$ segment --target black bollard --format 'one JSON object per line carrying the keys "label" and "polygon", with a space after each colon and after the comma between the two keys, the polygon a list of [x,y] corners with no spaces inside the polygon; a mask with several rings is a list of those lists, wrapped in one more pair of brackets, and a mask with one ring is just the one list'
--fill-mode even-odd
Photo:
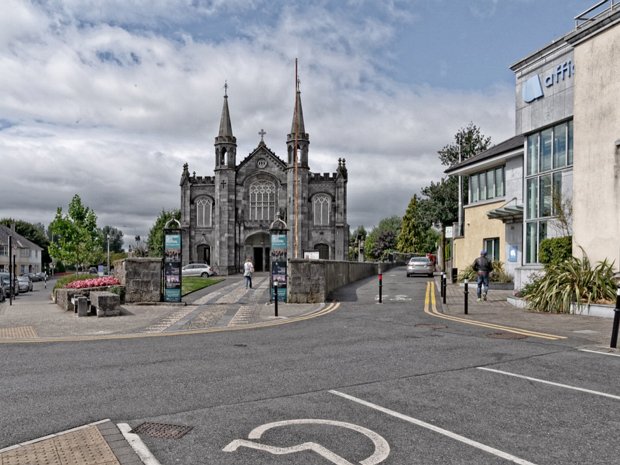
{"label": "black bollard", "polygon": [[468,281],[466,278],[464,281],[464,314],[468,315],[468,292],[469,294],[468,287]]}
{"label": "black bollard", "polygon": [[440,276],[440,294],[443,300],[445,293],[444,281],[445,277],[445,272],[442,272]]}
{"label": "black bollard", "polygon": [[379,303],[382,303],[382,273],[379,273]]}
{"label": "black bollard", "polygon": [[610,347],[613,348],[617,348],[617,344],[619,328],[620,324],[620,287],[618,287],[617,292],[616,305],[614,311],[614,318],[613,323],[611,340]]}
{"label": "black bollard", "polygon": [[443,304],[446,304],[447,294],[447,278],[445,273],[443,273],[442,276],[442,295],[443,295],[442,299]]}
{"label": "black bollard", "polygon": [[278,283],[276,282],[275,281],[273,285],[274,297],[274,303],[275,317],[278,317]]}

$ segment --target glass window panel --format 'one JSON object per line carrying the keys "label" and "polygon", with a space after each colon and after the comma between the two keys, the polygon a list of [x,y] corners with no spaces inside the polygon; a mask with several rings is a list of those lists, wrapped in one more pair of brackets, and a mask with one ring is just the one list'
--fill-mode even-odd
{"label": "glass window panel", "polygon": [[487,198],[486,185],[486,173],[480,173],[479,176],[479,192],[480,200],[486,200]]}
{"label": "glass window panel", "polygon": [[527,137],[527,151],[528,155],[527,162],[527,175],[531,175],[538,172],[538,157],[539,139],[538,134],[534,134]]}
{"label": "glass window panel", "polygon": [[554,162],[554,168],[560,168],[566,166],[567,146],[567,124],[566,123],[559,125],[554,128],[553,158]]}
{"label": "glass window panel", "polygon": [[540,244],[541,241],[547,238],[547,222],[545,221],[541,221],[538,225],[538,240],[537,249]]}
{"label": "glass window panel", "polygon": [[540,170],[541,172],[549,170],[552,168],[552,140],[553,132],[552,128],[550,128],[541,132],[540,153]]}
{"label": "glass window panel", "polygon": [[552,206],[552,215],[558,215],[558,209],[561,208],[562,200],[562,172],[553,172]]}
{"label": "glass window panel", "polygon": [[573,122],[572,120],[568,122],[567,133],[567,163],[570,167],[573,163]]}
{"label": "glass window panel", "polygon": [[505,195],[504,184],[504,167],[502,167],[495,170],[495,177],[496,195],[499,196],[503,196]]}
{"label": "glass window panel", "polygon": [[497,196],[495,188],[495,180],[494,171],[489,171],[486,173],[487,189],[487,198],[494,198]]}
{"label": "glass window panel", "polygon": [[470,190],[471,194],[470,197],[472,201],[472,202],[476,202],[479,200],[478,183],[478,175],[474,175],[470,177]]}
{"label": "glass window panel", "polygon": [[537,222],[531,222],[526,224],[526,238],[525,255],[526,263],[537,263],[537,245],[536,241],[537,235]]}
{"label": "glass window panel", "polygon": [[531,178],[527,180],[527,204],[526,219],[532,219],[538,216],[537,212],[538,192],[538,178]]}
{"label": "glass window panel", "polygon": [[539,213],[541,217],[551,216],[552,212],[552,190],[551,175],[540,176],[540,188],[539,186],[540,202],[539,200],[540,209]]}

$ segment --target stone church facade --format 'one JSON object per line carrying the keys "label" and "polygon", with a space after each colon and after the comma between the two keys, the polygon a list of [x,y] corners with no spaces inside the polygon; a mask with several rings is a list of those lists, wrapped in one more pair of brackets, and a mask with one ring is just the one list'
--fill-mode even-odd
{"label": "stone church facade", "polygon": [[339,158],[336,173],[311,173],[309,165],[309,134],[305,132],[300,92],[297,88],[291,132],[286,138],[287,156],[283,161],[264,142],[264,131],[260,130],[261,139],[256,148],[238,164],[236,139],[233,133],[228,104],[228,96],[225,92],[218,136],[214,139],[215,164],[213,176],[198,176],[190,173],[188,164],[184,165],[180,183],[181,189],[181,225],[183,233],[183,264],[194,262],[206,262],[215,268],[219,274],[232,274],[240,271],[246,258],[251,257],[257,271],[270,270],[270,226],[278,217],[287,223],[288,258],[304,258],[304,252],[318,252],[319,259],[346,260],[348,251],[349,229],[347,222],[347,168],[344,160]]}

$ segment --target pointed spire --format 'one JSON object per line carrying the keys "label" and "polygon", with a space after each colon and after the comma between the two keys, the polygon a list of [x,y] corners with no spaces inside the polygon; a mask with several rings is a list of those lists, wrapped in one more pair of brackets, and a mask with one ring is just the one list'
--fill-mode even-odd
{"label": "pointed spire", "polygon": [[292,124],[291,134],[298,134],[298,137],[302,137],[305,133],[305,128],[302,108],[301,99],[301,94],[299,86],[299,79],[297,79],[296,86],[296,96],[294,112]]}
{"label": "pointed spire", "polygon": [[228,85],[225,82],[225,91],[223,107],[222,111],[218,137],[233,137],[232,126],[229,113],[228,102],[227,89]]}

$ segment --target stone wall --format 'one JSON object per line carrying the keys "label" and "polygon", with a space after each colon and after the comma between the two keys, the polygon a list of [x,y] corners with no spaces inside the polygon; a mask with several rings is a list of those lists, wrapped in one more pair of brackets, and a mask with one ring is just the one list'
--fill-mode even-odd
{"label": "stone wall", "polygon": [[[332,291],[350,283],[378,274],[380,263],[314,260],[290,259],[289,264],[288,303],[314,303],[325,302]],[[388,268],[381,264],[382,270]]]}
{"label": "stone wall", "polygon": [[128,258],[115,262],[115,273],[121,283],[126,288],[125,303],[148,302],[161,302],[161,294],[162,258],[136,258]]}

